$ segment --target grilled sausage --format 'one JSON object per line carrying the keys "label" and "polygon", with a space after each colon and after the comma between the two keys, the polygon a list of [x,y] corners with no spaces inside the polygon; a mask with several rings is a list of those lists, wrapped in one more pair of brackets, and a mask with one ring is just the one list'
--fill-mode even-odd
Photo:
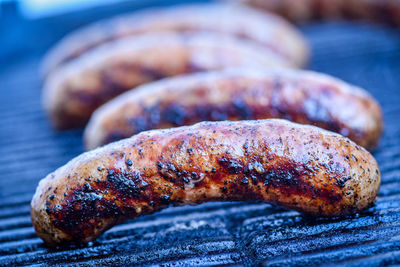
{"label": "grilled sausage", "polygon": [[362,19],[377,22],[381,22],[396,26],[400,26],[400,2],[397,0],[298,0],[294,1],[290,0],[283,0],[279,1],[273,0],[239,0],[252,6],[277,13],[293,21],[298,22],[319,19]]}
{"label": "grilled sausage", "polygon": [[102,104],[123,92],[144,83],[175,75],[194,72],[219,69],[234,66],[254,66],[275,68],[280,67],[290,67],[290,63],[275,53],[265,48],[244,40],[240,40],[229,36],[209,33],[197,34],[183,34],[166,33],[162,34],[151,34],[121,39],[114,42],[110,42],[87,53],[59,69],[50,75],[45,84],[44,93],[44,105],[57,129],[80,127],[85,125],[93,111]]}
{"label": "grilled sausage", "polygon": [[85,143],[88,150],[107,143],[131,136],[141,131],[159,128],[167,128],[192,124],[202,121],[235,120],[251,119],[282,118],[305,124],[312,124],[342,134],[368,149],[373,149],[377,144],[382,132],[382,117],[381,110],[377,102],[365,91],[328,76],[308,71],[287,70],[273,71],[257,69],[235,69],[195,74],[167,79],[157,82],[144,85],[137,89],[125,93],[99,108],[93,115],[85,131]]}
{"label": "grilled sausage", "polygon": [[69,242],[85,243],[93,240],[107,229],[128,219],[155,212],[170,205],[194,204],[210,201],[263,201],[273,203],[315,216],[340,216],[357,212],[368,207],[376,200],[380,182],[380,173],[377,163],[370,153],[343,136],[312,126],[302,125],[283,120],[270,119],[257,121],[219,122],[205,122],[190,126],[161,130],[148,131],[83,154],[49,175],[40,182],[31,204],[31,219],[38,235],[49,245],[57,245]]}
{"label": "grilled sausage", "polygon": [[229,34],[239,38],[247,39],[273,50],[298,66],[304,66],[308,60],[309,51],[306,41],[296,29],[284,20],[272,14],[266,14],[244,6],[237,7],[233,5],[209,4],[191,5],[159,9],[153,9],[120,16],[95,23],[68,35],[49,52],[44,61],[43,68],[44,74],[49,73],[66,62],[99,45],[109,41],[129,36],[152,32],[174,31],[179,32],[190,32],[205,31]]}

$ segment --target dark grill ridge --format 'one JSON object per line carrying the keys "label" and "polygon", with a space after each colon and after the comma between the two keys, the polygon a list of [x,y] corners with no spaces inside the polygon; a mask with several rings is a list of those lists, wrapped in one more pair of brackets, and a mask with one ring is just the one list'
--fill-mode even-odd
{"label": "dark grill ridge", "polygon": [[395,29],[389,29],[376,25],[341,23],[308,24],[302,28],[312,44],[314,55],[310,65],[311,69],[331,74],[370,91],[382,105],[385,119],[385,132],[378,149],[374,154],[380,165],[382,173],[382,184],[378,201],[375,206],[355,216],[339,219],[314,219],[305,217],[296,212],[284,210],[264,203],[214,202],[200,205],[171,208],[124,223],[109,230],[94,243],[87,247],[53,250],[47,249],[36,235],[30,221],[30,201],[39,180],[47,174],[82,152],[81,130],[53,132],[40,105],[41,84],[37,73],[43,48],[12,58],[11,63],[0,64],[0,153],[0,170],[2,174],[0,182],[0,265],[49,264],[82,264],[86,265],[127,264],[163,264],[167,266],[207,265],[263,264],[272,266],[341,264],[359,266],[366,262],[373,265],[400,264],[400,87],[400,37]]}

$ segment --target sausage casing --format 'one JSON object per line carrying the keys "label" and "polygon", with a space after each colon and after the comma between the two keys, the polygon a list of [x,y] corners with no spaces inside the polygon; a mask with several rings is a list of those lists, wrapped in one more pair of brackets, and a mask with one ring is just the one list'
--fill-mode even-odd
{"label": "sausage casing", "polygon": [[395,26],[400,26],[400,2],[397,0],[298,0],[294,1],[290,0],[282,0],[278,1],[272,0],[239,0],[255,7],[256,7],[279,14],[295,22],[300,22],[318,19],[362,19],[376,22],[380,22]]}
{"label": "sausage casing", "polygon": [[204,31],[229,34],[239,38],[250,40],[270,49],[286,58],[297,66],[304,66],[308,60],[309,52],[307,43],[298,30],[282,19],[272,14],[264,14],[256,10],[242,6],[215,4],[204,4],[202,5],[186,5],[175,7],[151,9],[104,20],[85,27],[68,35],[53,48],[46,57],[43,64],[43,71],[45,75],[51,72],[58,67],[97,46],[115,39],[152,32],[163,32],[167,31],[184,32],[191,32]]}
{"label": "sausage casing", "polygon": [[218,200],[266,201],[316,216],[339,216],[354,213],[368,207],[376,200],[380,182],[380,173],[377,163],[370,153],[343,136],[312,126],[296,124],[285,120],[270,119],[257,121],[219,122],[205,122],[190,126],[161,130],[148,131],[83,154],[49,175],[40,182],[31,204],[31,219],[38,235],[49,245],[57,245],[69,242],[90,242],[108,228],[127,219],[154,212],[170,205],[192,204]]}
{"label": "sausage casing", "polygon": [[55,71],[46,80],[43,94],[43,103],[57,129],[80,127],[84,126],[95,109],[112,98],[136,86],[166,77],[195,72],[222,69],[234,66],[252,66],[276,68],[290,67],[290,63],[272,51],[248,41],[235,38],[225,35],[209,33],[186,34],[165,33],[161,34],[150,34],[121,39],[103,45],[84,54]]}
{"label": "sausage casing", "polygon": [[295,70],[282,70],[276,71],[257,69],[231,69],[226,70],[195,74],[167,79],[157,82],[144,85],[136,89],[123,94],[96,110],[87,126],[84,136],[86,148],[92,149],[110,142],[131,136],[141,131],[160,128],[167,128],[192,124],[202,121],[235,120],[277,118],[283,118],[300,123],[313,125],[342,134],[368,149],[373,149],[377,144],[382,132],[382,113],[379,105],[368,93],[361,89],[329,76],[309,71]]}

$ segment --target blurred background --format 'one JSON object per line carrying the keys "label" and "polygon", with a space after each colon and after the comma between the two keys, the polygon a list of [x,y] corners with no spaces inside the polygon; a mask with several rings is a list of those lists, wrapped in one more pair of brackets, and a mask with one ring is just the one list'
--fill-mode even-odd
{"label": "blurred background", "polygon": [[[0,47],[2,47],[0,54],[0,60],[20,55],[22,53],[36,54],[43,51],[56,41],[72,30],[96,20],[118,14],[151,6],[160,6],[182,4],[188,2],[183,0],[174,0],[170,1],[158,0],[134,0],[130,1],[122,0],[58,0],[54,1],[48,0],[0,0]],[[199,0],[189,2],[212,2]]]}
{"label": "blurred background", "polygon": [[385,120],[385,131],[379,147],[374,154],[380,165],[383,179],[379,199],[376,206],[357,216],[340,220],[310,220],[293,211],[288,211],[265,204],[233,203],[211,203],[190,207],[170,208],[156,214],[139,218],[114,228],[106,233],[88,248],[74,248],[66,250],[49,250],[36,235],[30,221],[29,204],[38,182],[45,175],[83,152],[82,139],[82,130],[54,131],[43,110],[40,99],[42,85],[39,74],[39,66],[46,51],[67,33],[91,22],[118,14],[150,7],[213,1],[119,0],[28,0],[22,1],[0,0],[0,174],[0,265],[51,264],[79,263],[88,265],[123,264],[205,265],[222,264],[310,265],[333,264],[362,265],[366,262],[376,266],[388,264],[400,263],[400,48],[400,34],[397,28],[361,21],[338,21],[305,23],[299,26],[311,44],[313,56],[308,68],[317,71],[327,73],[364,88],[374,96],[382,106]]}

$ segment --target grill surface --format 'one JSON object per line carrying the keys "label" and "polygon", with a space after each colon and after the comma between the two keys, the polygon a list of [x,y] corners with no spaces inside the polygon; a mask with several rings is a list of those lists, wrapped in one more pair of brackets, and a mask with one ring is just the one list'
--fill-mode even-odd
{"label": "grill surface", "polygon": [[[82,152],[81,131],[53,132],[40,105],[41,86],[37,71],[44,47],[33,48],[29,52],[0,64],[0,171],[2,175],[0,182],[0,265],[45,264],[138,264],[190,265],[235,264],[298,265],[343,264],[351,266],[367,262],[371,265],[383,265],[400,263],[400,91],[400,36],[396,30],[374,25],[330,23],[329,24],[307,25],[301,28],[312,43],[314,56],[311,63],[311,69],[331,74],[367,89],[377,98],[383,107],[385,122],[385,132],[379,147],[374,154],[380,165],[383,177],[379,200],[375,206],[360,214],[340,220],[314,219],[303,217],[299,213],[274,207],[267,204],[234,202],[226,203],[217,202],[194,206],[169,208],[156,214],[139,218],[113,228],[88,247],[54,250],[45,247],[32,228],[29,213],[29,203],[39,180],[47,174]],[[54,33],[53,41],[59,37]]]}

